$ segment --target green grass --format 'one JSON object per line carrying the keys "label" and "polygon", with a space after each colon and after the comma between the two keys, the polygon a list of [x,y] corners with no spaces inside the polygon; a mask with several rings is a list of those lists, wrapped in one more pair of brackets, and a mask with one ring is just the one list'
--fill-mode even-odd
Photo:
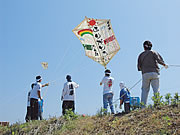
{"label": "green grass", "polygon": [[38,121],[34,121],[26,123],[20,123],[18,122],[10,126],[6,127],[0,127],[0,135],[58,135],[91,135],[98,134],[96,135],[122,134],[135,135],[139,134],[160,135],[176,135],[180,134],[180,110],[179,97],[177,93],[175,96],[167,95],[165,99],[167,101],[163,101],[163,99],[160,95],[156,95],[153,99],[154,103],[151,107],[148,107],[144,109],[140,109],[132,111],[131,113],[120,116],[108,115],[104,115],[104,110],[102,109],[94,116],[84,116],[78,115],[72,112],[73,111],[68,111],[67,114],[58,118],[54,117],[50,118],[47,120]]}

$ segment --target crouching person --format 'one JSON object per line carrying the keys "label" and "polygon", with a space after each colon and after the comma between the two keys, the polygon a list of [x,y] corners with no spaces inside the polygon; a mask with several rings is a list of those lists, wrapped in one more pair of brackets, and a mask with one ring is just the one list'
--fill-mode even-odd
{"label": "crouching person", "polygon": [[67,81],[64,85],[64,87],[62,93],[61,100],[63,101],[62,106],[62,112],[63,116],[65,114],[67,110],[72,110],[74,113],[75,109],[75,88],[78,88],[79,86],[79,85],[71,80],[71,76],[69,75],[66,76]]}
{"label": "crouching person", "polygon": [[123,107],[121,107],[124,102],[124,107],[125,113],[129,113],[130,111],[130,92],[129,91],[125,86],[124,82],[120,82],[120,90],[121,88],[120,95],[120,109]]}

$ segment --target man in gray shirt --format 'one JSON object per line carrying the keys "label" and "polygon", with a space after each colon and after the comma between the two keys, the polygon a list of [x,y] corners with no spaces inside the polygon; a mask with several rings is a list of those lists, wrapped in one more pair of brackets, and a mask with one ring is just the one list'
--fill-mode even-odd
{"label": "man in gray shirt", "polygon": [[146,41],[143,43],[144,51],[139,55],[138,60],[138,66],[137,64],[138,71],[141,71],[142,73],[142,85],[141,102],[145,104],[141,107],[144,108],[147,103],[147,100],[150,88],[150,83],[153,89],[154,94],[158,92],[159,92],[159,70],[160,72],[158,65],[159,64],[163,65],[166,68],[168,68],[168,65],[165,64],[162,57],[161,57],[159,53],[156,52],[151,50],[152,46],[152,44],[150,41]]}

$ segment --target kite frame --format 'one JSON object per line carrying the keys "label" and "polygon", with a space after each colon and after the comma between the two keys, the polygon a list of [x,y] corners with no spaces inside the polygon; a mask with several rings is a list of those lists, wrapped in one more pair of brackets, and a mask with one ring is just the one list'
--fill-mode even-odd
{"label": "kite frame", "polygon": [[[106,70],[106,66],[117,53],[120,49],[120,46],[116,38],[116,36],[115,38],[116,42],[118,46],[119,46],[117,50],[113,52],[113,55],[111,57],[108,62],[105,62],[104,59],[105,57],[102,56],[98,47],[97,48],[99,55],[100,53],[100,58],[102,61],[102,63],[97,62],[94,57],[89,56],[85,53],[86,56],[98,63],[104,66]],[[78,29],[86,20],[86,23],[88,19],[92,19],[93,18],[87,18],[85,15],[85,18],[79,25],[75,27],[72,31],[80,41],[81,42],[80,38],[76,35],[75,31],[81,30],[82,29]],[[102,21],[103,22],[97,25],[99,26],[103,24],[108,22],[109,20],[111,28],[113,36],[114,35],[115,36],[115,34],[112,28],[111,22],[110,19],[93,19],[99,21],[98,20]],[[93,36],[94,43],[95,41],[96,46],[98,46],[94,38]],[[112,53],[108,54],[111,55]],[[90,29],[90,28],[88,25],[89,29]]]}

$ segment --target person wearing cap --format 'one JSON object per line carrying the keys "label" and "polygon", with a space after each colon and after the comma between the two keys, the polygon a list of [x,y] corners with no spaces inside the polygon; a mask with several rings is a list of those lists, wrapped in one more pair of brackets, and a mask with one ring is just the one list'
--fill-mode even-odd
{"label": "person wearing cap", "polygon": [[38,99],[42,100],[41,93],[41,88],[47,86],[49,86],[49,83],[47,83],[43,85],[41,83],[42,79],[41,76],[36,76],[36,83],[35,81],[32,91],[31,89],[30,98],[30,102],[31,116],[31,120],[38,120],[38,115],[39,111],[37,110],[39,110],[38,105]]}
{"label": "person wearing cap", "polygon": [[62,112],[63,116],[65,114],[67,110],[72,110],[74,113],[75,109],[75,89],[79,87],[79,84],[76,83],[72,81],[71,77],[72,76],[68,75],[66,77],[67,82],[65,83],[64,84],[63,91],[62,89],[61,101],[63,101],[62,106]]}
{"label": "person wearing cap", "polygon": [[150,84],[152,86],[154,94],[158,93],[159,91],[159,73],[160,69],[158,65],[159,64],[163,65],[167,70],[168,66],[168,65],[165,64],[163,59],[159,53],[151,50],[152,46],[152,43],[149,41],[145,41],[143,44],[144,50],[138,57],[138,62],[137,67],[139,72],[140,70],[142,73],[142,89],[141,98],[142,108],[144,108],[147,103],[147,100],[150,88]]}
{"label": "person wearing cap", "polygon": [[108,102],[111,110],[111,113],[114,114],[114,109],[112,101],[113,101],[113,94],[114,96],[113,92],[112,87],[114,80],[114,78],[110,76],[111,72],[109,69],[106,69],[105,71],[105,75],[100,83],[100,85],[104,84],[103,91],[103,105],[105,110],[105,114],[107,114],[107,110],[108,104]]}
{"label": "person wearing cap", "polygon": [[129,113],[130,111],[130,94],[129,90],[125,87],[125,83],[121,81],[119,85],[121,90],[120,91],[120,109],[123,107],[121,107],[124,102],[124,107],[125,113]]}
{"label": "person wearing cap", "polygon": [[33,90],[34,83],[31,84],[31,89],[28,93],[27,107],[27,111],[25,119],[27,123],[28,122],[31,120],[31,116],[30,105],[30,95],[32,88]]}

